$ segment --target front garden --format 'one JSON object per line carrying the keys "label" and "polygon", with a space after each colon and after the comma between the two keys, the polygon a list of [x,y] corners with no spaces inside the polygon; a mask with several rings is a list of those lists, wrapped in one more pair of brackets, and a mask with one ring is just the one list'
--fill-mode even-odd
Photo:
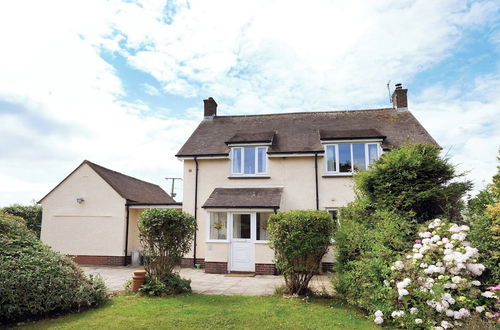
{"label": "front garden", "polygon": [[[500,171],[488,187],[466,203],[464,197],[471,187],[470,183],[462,180],[448,160],[440,157],[440,149],[419,144],[403,147],[386,154],[368,170],[354,175],[356,200],[340,210],[340,224],[335,223],[325,211],[298,210],[272,215],[269,220],[270,245],[275,251],[275,265],[285,278],[284,295],[263,297],[227,296],[210,296],[191,293],[190,282],[180,277],[173,268],[189,249],[196,229],[196,221],[192,216],[177,210],[149,210],[143,213],[139,226],[141,241],[147,256],[145,260],[146,282],[138,295],[124,295],[109,299],[95,309],[54,319],[24,324],[29,327],[40,328],[288,328],[372,329],[380,326],[440,330],[457,328],[489,329],[500,321],[498,298],[500,291]],[[100,279],[86,278],[70,260],[49,250],[15,217],[0,214],[0,242],[7,252],[2,257],[0,267],[1,288],[8,295],[0,296],[2,316],[6,321],[19,321],[96,307],[103,299],[103,287]],[[312,276],[320,271],[320,261],[333,241],[336,254],[334,284],[337,297],[313,298],[308,286]]]}

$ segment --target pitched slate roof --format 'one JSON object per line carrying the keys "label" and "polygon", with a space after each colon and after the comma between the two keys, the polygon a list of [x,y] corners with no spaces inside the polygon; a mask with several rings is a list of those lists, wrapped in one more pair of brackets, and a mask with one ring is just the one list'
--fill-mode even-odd
{"label": "pitched slate roof", "polygon": [[372,134],[376,131],[381,136],[385,136],[382,146],[387,149],[398,147],[405,143],[426,143],[438,146],[436,142],[410,112],[388,108],[384,109],[293,113],[258,115],[230,116],[216,116],[212,119],[204,119],[176,155],[179,157],[225,155],[229,154],[229,148],[226,143],[246,134],[264,135],[269,132],[275,132],[273,142],[268,151],[270,154],[277,153],[290,153],[323,152],[320,137],[320,132],[333,136],[338,136],[350,131],[363,135],[367,133]]}
{"label": "pitched slate roof", "polygon": [[215,188],[205,203],[201,208],[267,208],[276,209],[280,207],[282,188]]}
{"label": "pitched slate roof", "polygon": [[85,160],[60,183],[38,202],[40,202],[53,191],[78,169],[83,165],[87,164],[122,197],[127,200],[127,203],[136,204],[148,204],[146,203],[159,204],[163,203],[168,204],[175,203],[175,200],[170,196],[158,185],[143,181],[121,173],[114,171],[91,162],[87,160]]}

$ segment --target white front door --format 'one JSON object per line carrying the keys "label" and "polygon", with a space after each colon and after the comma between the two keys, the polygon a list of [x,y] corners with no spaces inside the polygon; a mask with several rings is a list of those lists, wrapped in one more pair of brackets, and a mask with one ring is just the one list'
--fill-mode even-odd
{"label": "white front door", "polygon": [[254,248],[255,232],[255,213],[232,213],[231,216],[230,226],[231,234],[231,249],[230,253],[231,257],[229,270],[232,271],[255,272],[255,266],[254,258],[255,254]]}

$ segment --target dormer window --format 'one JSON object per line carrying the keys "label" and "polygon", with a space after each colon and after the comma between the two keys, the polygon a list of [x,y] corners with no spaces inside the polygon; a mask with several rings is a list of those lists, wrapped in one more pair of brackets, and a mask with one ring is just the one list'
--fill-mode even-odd
{"label": "dormer window", "polygon": [[372,164],[379,159],[381,152],[379,143],[339,143],[335,144],[329,144],[325,145],[325,163],[326,174],[338,175],[347,174],[345,175],[351,174],[355,171],[362,171],[367,169]]}
{"label": "dormer window", "polygon": [[232,147],[231,151],[232,175],[237,176],[250,176],[267,175],[267,147],[259,146],[245,146],[243,147]]}

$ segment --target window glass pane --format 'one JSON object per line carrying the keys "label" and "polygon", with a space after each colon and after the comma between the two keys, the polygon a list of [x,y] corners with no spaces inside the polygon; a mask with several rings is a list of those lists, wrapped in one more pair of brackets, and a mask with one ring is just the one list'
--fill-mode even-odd
{"label": "window glass pane", "polygon": [[250,239],[251,235],[251,225],[250,214],[233,214],[233,238]]}
{"label": "window glass pane", "polygon": [[210,239],[215,240],[219,239],[224,240],[227,238],[227,213],[223,212],[211,212],[210,215]]}
{"label": "window glass pane", "polygon": [[234,148],[233,151],[233,173],[241,173],[241,148]]}
{"label": "window glass pane", "polygon": [[257,241],[258,240],[268,240],[268,233],[267,229],[269,216],[272,214],[270,213],[257,213],[256,228]]}
{"label": "window glass pane", "polygon": [[330,172],[332,172],[336,171],[336,167],[335,150],[335,146],[333,145],[329,145],[327,146],[326,147],[327,167],[327,171]]}
{"label": "window glass pane", "polygon": [[365,144],[361,144],[360,143],[356,144],[352,144],[353,152],[353,156],[354,168],[355,170],[359,170],[361,171],[366,170],[365,155]]}
{"label": "window glass pane", "polygon": [[339,151],[339,168],[340,172],[351,172],[351,157],[350,144],[340,144],[338,145]]}
{"label": "window glass pane", "polygon": [[378,145],[374,144],[368,144],[368,153],[369,165],[373,164],[377,159],[378,161]]}
{"label": "window glass pane", "polygon": [[254,147],[244,147],[244,174],[255,174],[255,152],[256,148]]}
{"label": "window glass pane", "polygon": [[261,173],[265,173],[266,171],[266,148],[264,148],[260,147],[259,149],[258,147],[258,172]]}

